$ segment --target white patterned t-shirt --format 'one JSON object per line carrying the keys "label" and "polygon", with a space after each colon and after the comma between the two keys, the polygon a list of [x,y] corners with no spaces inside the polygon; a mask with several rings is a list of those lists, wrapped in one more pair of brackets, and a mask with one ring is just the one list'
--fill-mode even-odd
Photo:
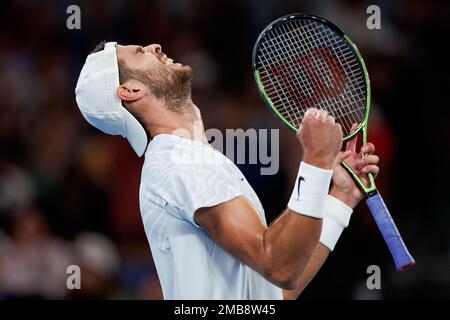
{"label": "white patterned t-shirt", "polygon": [[145,154],[145,161],[142,172],[140,191],[140,208],[145,231],[150,245],[165,299],[282,299],[282,290],[268,281],[251,268],[229,254],[223,249],[201,228],[194,222],[194,214],[197,209],[217,205],[240,196],[246,196],[255,208],[263,224],[267,225],[263,208],[256,194],[236,165],[221,153],[204,143],[166,134],[159,134],[151,141]]}

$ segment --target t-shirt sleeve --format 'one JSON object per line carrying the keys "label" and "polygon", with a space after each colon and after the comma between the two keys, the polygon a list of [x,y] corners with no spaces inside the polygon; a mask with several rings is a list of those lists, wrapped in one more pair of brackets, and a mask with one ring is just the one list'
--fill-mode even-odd
{"label": "t-shirt sleeve", "polygon": [[167,211],[172,214],[197,226],[198,226],[194,221],[194,214],[197,209],[204,207],[211,207],[233,199],[242,195],[235,177],[227,170],[226,165],[220,166],[214,165],[198,166],[197,167],[189,166],[189,170],[183,170],[183,168],[177,168],[170,173],[169,181],[162,197],[167,203]]}

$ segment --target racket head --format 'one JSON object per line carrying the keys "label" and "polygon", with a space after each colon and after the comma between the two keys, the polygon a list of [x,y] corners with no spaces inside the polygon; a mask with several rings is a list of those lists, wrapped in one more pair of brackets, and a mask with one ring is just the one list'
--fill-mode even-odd
{"label": "racket head", "polygon": [[[260,94],[266,105],[281,122],[293,131],[298,131],[304,112],[309,108],[313,107],[327,110],[342,126],[345,141],[350,140],[362,130],[366,130],[370,107],[371,93],[369,76],[362,56],[353,41],[340,29],[332,23],[320,17],[300,13],[284,16],[270,23],[259,35],[253,49],[252,60],[253,74]],[[358,124],[357,129],[351,131],[352,122]],[[328,82],[322,79],[325,74]]]}

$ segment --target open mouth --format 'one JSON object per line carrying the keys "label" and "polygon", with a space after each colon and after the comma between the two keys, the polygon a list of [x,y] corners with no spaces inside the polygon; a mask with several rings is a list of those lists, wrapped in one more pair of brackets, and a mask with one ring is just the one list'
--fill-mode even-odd
{"label": "open mouth", "polygon": [[167,57],[167,55],[164,55],[161,60],[162,63],[168,66],[182,66],[182,64],[180,63],[175,63],[173,60],[173,59]]}

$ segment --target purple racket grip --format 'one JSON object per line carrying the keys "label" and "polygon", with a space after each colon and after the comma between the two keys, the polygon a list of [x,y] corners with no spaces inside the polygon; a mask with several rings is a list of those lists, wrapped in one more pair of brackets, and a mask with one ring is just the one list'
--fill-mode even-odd
{"label": "purple racket grip", "polygon": [[377,193],[367,198],[366,202],[376,222],[391,253],[398,271],[403,271],[415,265],[415,261],[408,251],[400,234],[384,202],[380,194]]}

